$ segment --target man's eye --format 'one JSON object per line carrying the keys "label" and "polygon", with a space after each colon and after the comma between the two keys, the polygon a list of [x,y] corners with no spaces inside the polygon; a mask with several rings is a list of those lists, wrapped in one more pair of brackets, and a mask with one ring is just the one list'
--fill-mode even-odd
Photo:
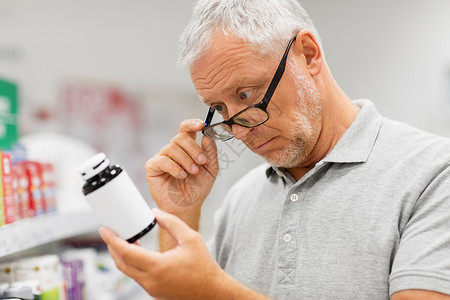
{"label": "man's eye", "polygon": [[214,109],[221,114],[223,114],[225,111],[226,110],[224,106],[220,105],[216,105],[212,107],[214,108]]}
{"label": "man's eye", "polygon": [[242,100],[245,100],[251,98],[251,97],[253,93],[253,91],[244,91],[246,92],[241,92],[239,95]]}

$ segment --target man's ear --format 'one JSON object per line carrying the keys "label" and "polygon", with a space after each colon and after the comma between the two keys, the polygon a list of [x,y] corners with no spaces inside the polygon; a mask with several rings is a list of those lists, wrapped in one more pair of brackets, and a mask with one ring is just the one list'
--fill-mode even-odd
{"label": "man's ear", "polygon": [[297,34],[296,42],[293,45],[296,52],[303,56],[307,68],[311,76],[317,76],[321,71],[323,62],[323,58],[322,51],[317,40],[314,35],[310,32],[306,30],[303,30]]}

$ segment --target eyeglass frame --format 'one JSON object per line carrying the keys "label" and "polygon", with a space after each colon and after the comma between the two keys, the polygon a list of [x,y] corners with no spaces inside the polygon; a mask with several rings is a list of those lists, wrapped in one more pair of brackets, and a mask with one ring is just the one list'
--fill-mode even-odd
{"label": "eyeglass frame", "polygon": [[[202,130],[203,134],[213,139],[215,139],[204,132],[208,129],[213,126],[217,126],[221,124],[226,124],[232,131],[232,125],[235,124],[248,128],[253,128],[261,125],[265,123],[270,117],[267,107],[284,73],[286,65],[288,54],[291,47],[293,43],[296,39],[297,35],[295,35],[289,42],[284,53],[282,58],[273,77],[269,86],[262,100],[257,104],[252,105],[240,111],[235,114],[230,118],[221,122],[210,124],[212,120],[214,113],[216,109],[212,105],[209,109],[206,118],[205,122],[205,126]],[[250,108],[257,108],[263,110],[267,115],[267,119],[259,124],[253,125],[246,125],[240,124],[234,121],[234,118]],[[231,134],[230,138],[223,140],[217,139],[215,140],[226,141],[232,139],[235,135]]]}

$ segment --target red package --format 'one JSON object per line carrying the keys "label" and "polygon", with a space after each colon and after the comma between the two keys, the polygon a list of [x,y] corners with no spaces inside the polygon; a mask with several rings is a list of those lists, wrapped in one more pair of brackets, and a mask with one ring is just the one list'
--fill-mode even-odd
{"label": "red package", "polygon": [[14,165],[14,171],[17,178],[18,185],[17,187],[17,191],[19,203],[19,210],[21,218],[25,218],[32,217],[36,215],[36,211],[34,205],[30,200],[30,195],[29,186],[30,186],[27,173],[27,168],[26,163],[22,162]]}
{"label": "red package", "polygon": [[46,203],[44,195],[43,186],[44,185],[42,175],[42,169],[40,163],[33,161],[25,161],[20,164],[25,164],[26,168],[26,173],[28,178],[29,188],[28,192],[29,198],[30,209],[35,211],[35,215],[40,215],[46,212],[45,202]]}
{"label": "red package", "polygon": [[22,218],[21,209],[21,205],[20,201],[18,188],[19,184],[18,178],[17,176],[16,169],[13,165],[11,172],[12,181],[12,185],[14,204],[14,208],[15,212],[14,213],[16,221],[21,219]]}
{"label": "red package", "polygon": [[56,181],[55,177],[54,168],[52,164],[48,163],[42,163],[41,165],[43,184],[42,189],[44,193],[46,212],[56,211]]}
{"label": "red package", "polygon": [[1,153],[1,178],[2,196],[4,216],[4,223],[9,224],[16,221],[15,206],[14,199],[14,195],[12,185],[12,172],[11,155],[8,153]]}

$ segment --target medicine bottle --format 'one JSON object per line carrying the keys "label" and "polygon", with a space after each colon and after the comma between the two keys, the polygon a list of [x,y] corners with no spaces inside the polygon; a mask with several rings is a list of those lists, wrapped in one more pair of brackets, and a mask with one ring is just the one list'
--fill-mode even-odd
{"label": "medicine bottle", "polygon": [[135,242],[142,237],[156,225],[156,220],[152,213],[150,208],[126,172],[118,165],[111,165],[109,160],[104,153],[99,153],[81,165],[78,170],[85,182],[82,191],[88,203],[99,218],[101,223],[111,229],[124,239],[131,243]]}

